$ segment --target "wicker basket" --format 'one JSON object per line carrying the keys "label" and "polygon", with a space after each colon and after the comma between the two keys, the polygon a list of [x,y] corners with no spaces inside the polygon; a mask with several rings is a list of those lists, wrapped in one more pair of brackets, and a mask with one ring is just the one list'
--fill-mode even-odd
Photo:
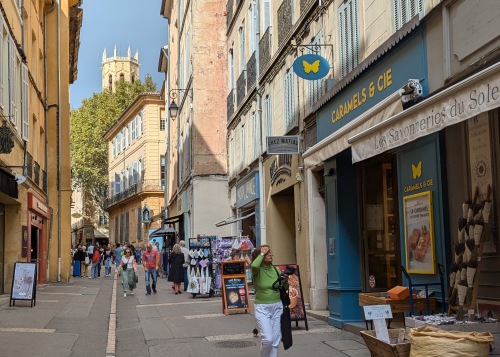
{"label": "wicker basket", "polygon": [[[366,345],[370,352],[372,357],[410,357],[410,349],[411,347],[410,342],[405,340],[403,343],[391,344],[376,338],[376,334],[374,330],[368,331],[361,331],[360,333],[365,342]],[[400,333],[400,329],[388,329],[390,340],[397,340]]]}

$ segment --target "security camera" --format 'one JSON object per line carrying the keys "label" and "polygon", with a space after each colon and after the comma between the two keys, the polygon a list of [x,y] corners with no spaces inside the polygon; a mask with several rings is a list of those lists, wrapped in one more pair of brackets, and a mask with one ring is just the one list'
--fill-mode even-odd
{"label": "security camera", "polygon": [[398,92],[401,97],[402,103],[406,103],[410,101],[414,101],[421,97],[423,92],[422,86],[419,81],[418,79],[409,79],[407,84],[400,88]]}

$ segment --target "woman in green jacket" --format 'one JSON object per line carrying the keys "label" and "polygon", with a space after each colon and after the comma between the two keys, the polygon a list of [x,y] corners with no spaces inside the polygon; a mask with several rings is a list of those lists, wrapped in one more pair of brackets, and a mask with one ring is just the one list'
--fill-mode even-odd
{"label": "woman in green jacket", "polygon": [[252,252],[252,262],[251,266],[253,283],[255,290],[255,306],[254,304],[255,315],[261,336],[261,357],[274,357],[278,356],[278,349],[281,338],[280,318],[283,311],[283,306],[280,297],[279,290],[273,288],[273,285],[280,276],[280,271],[272,265],[273,255],[268,245],[260,245]]}

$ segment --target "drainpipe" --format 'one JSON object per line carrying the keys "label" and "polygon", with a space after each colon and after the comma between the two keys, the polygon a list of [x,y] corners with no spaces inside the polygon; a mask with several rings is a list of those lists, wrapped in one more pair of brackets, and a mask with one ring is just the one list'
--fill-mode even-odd
{"label": "drainpipe", "polygon": [[[166,103],[167,125],[167,134],[166,157],[166,171],[165,194],[165,202],[167,213],[168,211],[168,206],[170,195],[170,181],[169,177],[170,173],[170,158],[171,152],[170,148],[171,142],[170,127],[170,123],[171,119],[169,110],[170,92],[170,45],[168,47],[169,52],[167,53],[163,48],[162,50],[167,59],[167,74],[166,99]],[[168,33],[168,38],[170,38],[170,22],[169,20]],[[163,219],[167,217],[166,213]],[[162,226],[163,228],[163,221]]]}
{"label": "drainpipe", "polygon": [[57,278],[57,282],[61,282],[61,234],[62,236],[61,227],[62,220],[61,211],[61,204],[62,200],[61,193],[61,144],[62,128],[60,116],[60,109],[59,105],[61,96],[61,71],[60,58],[61,52],[60,47],[61,41],[60,34],[61,26],[60,22],[61,14],[61,7],[60,0],[56,0],[58,10],[57,13],[57,66],[58,72],[57,79],[58,83],[57,96],[57,100],[58,106],[56,118],[57,126],[57,186],[58,208],[57,214],[58,224],[58,257]]}
{"label": "drainpipe", "polygon": [[[45,94],[45,108],[44,113],[45,127],[48,127],[48,112],[49,108],[47,105],[48,82],[47,57],[47,32],[46,28],[47,20],[47,15],[55,9],[55,0],[52,1],[52,6],[44,12],[44,72]],[[53,219],[51,218],[49,226],[49,230],[48,235],[49,235],[48,246],[47,259],[46,276],[49,277],[50,275],[50,247],[52,240],[52,235]],[[45,134],[45,172],[48,173],[48,136]],[[49,195],[47,195],[47,203],[50,208],[50,204]]]}
{"label": "drainpipe", "polygon": [[[256,88],[257,110],[257,118],[259,125],[259,145],[261,153],[260,153],[258,161],[259,173],[259,210],[258,219],[260,219],[259,230],[260,228],[260,244],[266,244],[267,240],[266,234],[265,199],[265,179],[263,163],[263,143],[262,136],[263,138],[262,111],[262,104],[259,79],[260,73],[260,63],[259,58],[260,54],[259,41],[257,41],[255,55],[256,53]],[[260,15],[259,2],[256,3],[257,19],[257,33],[253,35],[260,41],[260,28],[261,24],[260,19]]]}

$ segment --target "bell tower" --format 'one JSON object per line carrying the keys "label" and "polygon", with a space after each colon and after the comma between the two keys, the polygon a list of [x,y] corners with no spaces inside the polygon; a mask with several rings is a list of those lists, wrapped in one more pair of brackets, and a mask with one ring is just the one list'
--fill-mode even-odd
{"label": "bell tower", "polygon": [[114,92],[117,81],[122,81],[133,82],[139,78],[139,57],[138,50],[132,58],[131,54],[131,50],[128,46],[127,56],[118,56],[116,46],[115,44],[113,55],[112,57],[107,57],[106,49],[104,49],[102,57],[102,90],[108,90]]}

